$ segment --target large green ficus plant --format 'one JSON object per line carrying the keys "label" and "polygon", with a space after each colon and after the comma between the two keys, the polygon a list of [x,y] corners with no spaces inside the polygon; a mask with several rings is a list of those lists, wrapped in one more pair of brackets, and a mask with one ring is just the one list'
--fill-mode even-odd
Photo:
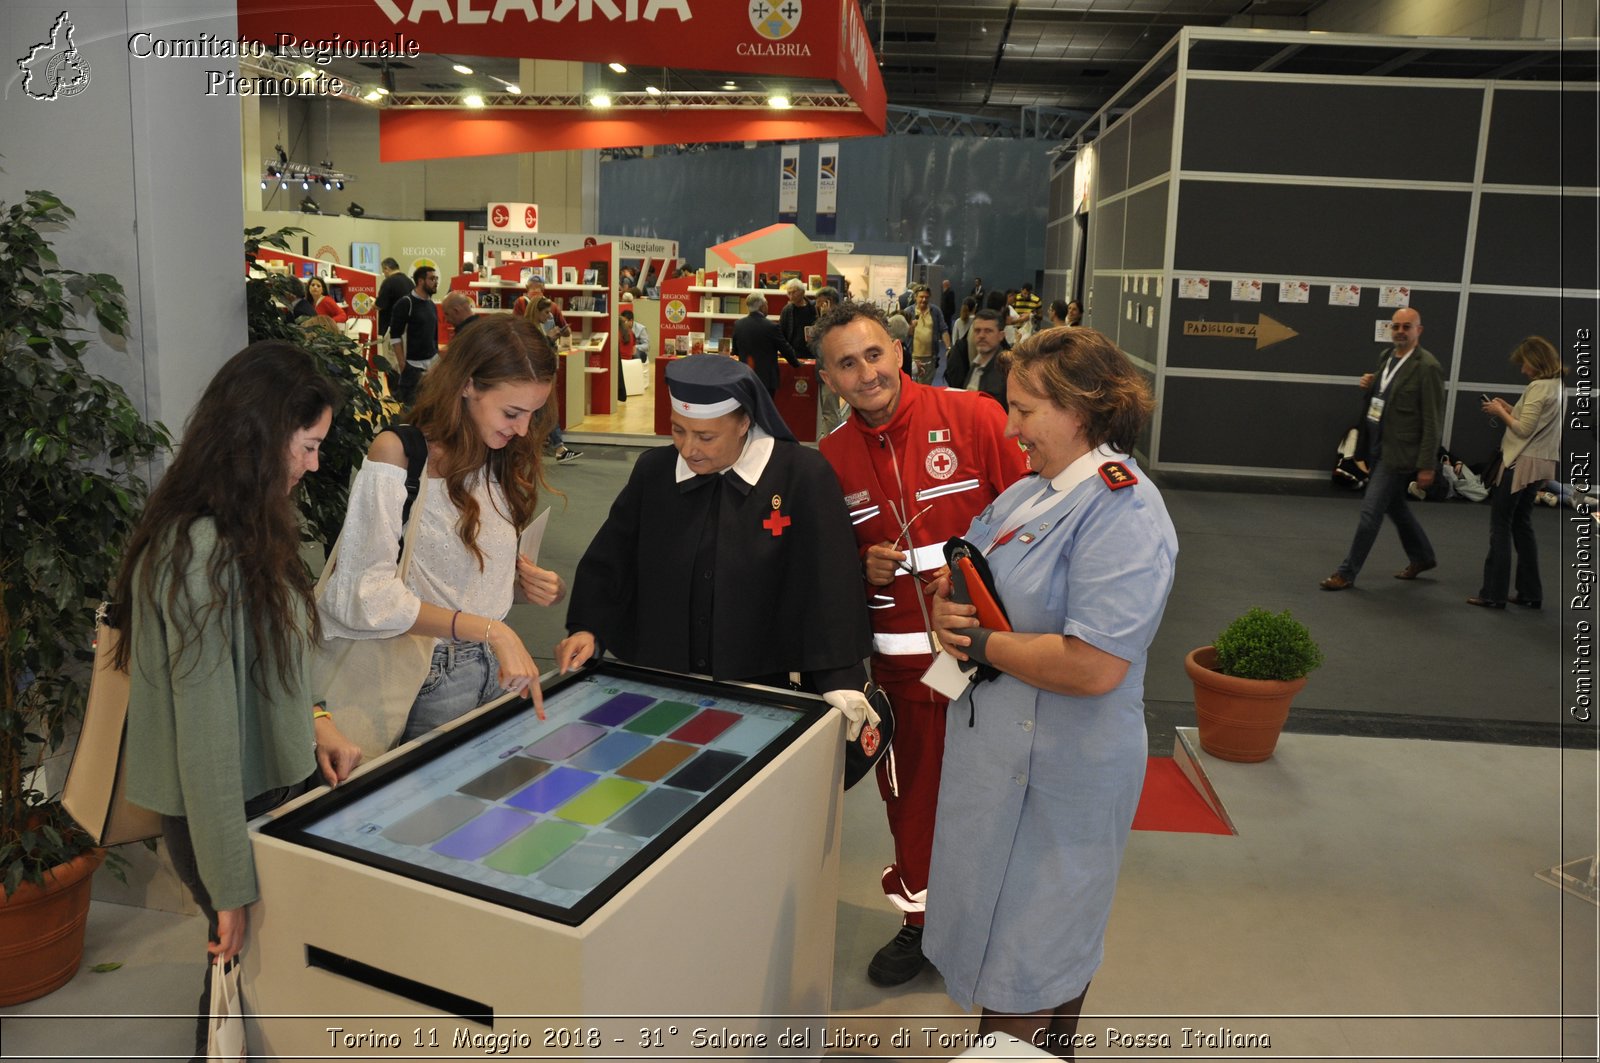
{"label": "large green ficus plant", "polygon": [[41,757],[60,748],[86,701],[94,633],[94,604],[110,591],[124,543],[144,504],[148,464],[171,444],[164,427],[146,422],[122,387],[86,368],[82,357],[89,341],[80,315],[91,311],[104,332],[121,337],[128,323],[122,288],[115,277],[61,268],[48,237],[68,224],[74,213],[49,192],[35,190],[13,205],[0,201],[0,508],[0,883],[8,896],[22,881],[41,882],[46,871],[90,848],[90,842],[31,778]]}
{"label": "large green ficus plant", "polygon": [[307,231],[291,226],[268,233],[262,226],[244,229],[246,262],[251,268],[246,284],[249,341],[280,339],[297,344],[312,353],[322,372],[337,384],[346,400],[336,414],[328,437],[320,448],[320,472],[303,480],[299,493],[304,539],[320,543],[327,552],[339,534],[347,507],[351,475],[360,464],[376,435],[392,421],[399,407],[381,399],[368,375],[369,366],[356,341],[311,322],[308,326],[289,320],[283,308],[293,303],[291,278],[255,268],[263,246],[290,250],[289,239]]}

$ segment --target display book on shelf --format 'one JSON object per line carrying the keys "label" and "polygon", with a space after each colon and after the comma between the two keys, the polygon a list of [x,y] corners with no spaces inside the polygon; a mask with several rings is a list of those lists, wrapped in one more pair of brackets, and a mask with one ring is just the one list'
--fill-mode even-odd
{"label": "display book on shelf", "polygon": [[[687,310],[684,316],[702,321],[705,327],[688,332],[688,343],[691,351],[700,350],[706,353],[727,353],[732,333],[731,324],[747,316],[742,301],[751,294],[758,293],[768,297],[768,319],[777,322],[789,294],[782,289],[764,288],[743,289],[733,285],[689,285],[686,291],[693,297],[698,297],[698,309]],[[806,291],[807,299],[814,299],[817,293],[815,287]],[[733,304],[732,312],[728,307],[731,300]]]}

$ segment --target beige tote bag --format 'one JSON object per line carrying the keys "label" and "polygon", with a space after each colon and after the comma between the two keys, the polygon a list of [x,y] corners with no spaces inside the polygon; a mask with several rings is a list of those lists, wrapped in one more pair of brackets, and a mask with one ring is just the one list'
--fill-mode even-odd
{"label": "beige tote bag", "polygon": [[[400,634],[384,638],[356,639],[337,636],[323,639],[312,651],[312,688],[323,697],[334,722],[346,738],[360,745],[365,759],[371,760],[393,748],[402,734],[412,706],[430,668],[434,639],[426,635]],[[403,544],[397,576],[404,582],[409,570],[419,513],[428,490],[428,478],[424,469],[403,537]],[[326,582],[337,564],[343,529],[314,591],[319,602]]]}

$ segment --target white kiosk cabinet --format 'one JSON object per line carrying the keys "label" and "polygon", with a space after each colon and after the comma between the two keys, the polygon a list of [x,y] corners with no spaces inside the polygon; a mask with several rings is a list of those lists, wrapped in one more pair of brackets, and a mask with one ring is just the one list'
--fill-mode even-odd
{"label": "white kiosk cabinet", "polygon": [[485,709],[391,755],[336,790],[309,795],[256,824],[252,837],[262,900],[253,908],[243,971],[251,1053],[289,1058],[517,1056],[691,1058],[737,1044],[737,1054],[820,1055],[820,1030],[830,1010],[842,801],[842,721],[817,698],[604,663],[552,684],[544,696],[549,719],[540,722],[526,699]]}

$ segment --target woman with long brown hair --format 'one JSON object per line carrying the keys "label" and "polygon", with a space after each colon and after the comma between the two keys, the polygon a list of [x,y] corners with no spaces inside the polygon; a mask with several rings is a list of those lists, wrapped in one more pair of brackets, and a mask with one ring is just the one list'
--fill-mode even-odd
{"label": "woman with long brown hair", "polygon": [[[1485,399],[1480,408],[1505,427],[1499,468],[1490,497],[1490,541],[1479,592],[1466,600],[1470,605],[1503,610],[1508,602],[1535,610],[1542,606],[1543,593],[1531,513],[1536,493],[1545,480],[1556,478],[1560,441],[1561,379],[1567,370],[1554,346],[1541,336],[1531,336],[1518,345],[1509,359],[1529,381],[1514,407],[1502,398]],[[1513,575],[1512,548],[1516,550],[1515,581],[1517,596],[1507,598]]]}
{"label": "woman with long brown hair", "polygon": [[394,431],[379,434],[353,484],[341,554],[318,603],[325,635],[376,639],[409,632],[437,639],[429,673],[412,706],[400,741],[408,741],[495,698],[501,690],[527,691],[542,709],[537,668],[518,635],[503,621],[516,593],[538,605],[561,601],[566,589],[557,573],[539,568],[517,551],[520,532],[533,520],[542,476],[540,451],[555,422],[555,406],[548,401],[556,376],[556,355],[546,339],[521,315],[494,315],[462,333],[424,379],[410,422],[426,438],[428,487],[409,514],[417,526],[411,564],[404,582],[398,576],[398,546],[404,536],[407,462],[403,441]]}
{"label": "woman with long brown hair", "polygon": [[[308,648],[317,628],[311,581],[299,556],[300,528],[293,494],[303,475],[318,469],[318,451],[341,397],[305,351],[286,342],[270,341],[248,346],[219,369],[194,409],[176,456],[152,494],[129,543],[114,593],[116,625],[124,632],[117,664],[130,672],[126,781],[129,800],[162,814],[165,839],[177,873],[210,919],[210,953],[231,960],[245,943],[246,907],[258,897],[246,822],[306,788],[318,767],[330,785],[344,779],[360,760],[360,752],[339,734],[310,684]],[[201,997],[196,1051],[204,1056],[209,989]]]}

